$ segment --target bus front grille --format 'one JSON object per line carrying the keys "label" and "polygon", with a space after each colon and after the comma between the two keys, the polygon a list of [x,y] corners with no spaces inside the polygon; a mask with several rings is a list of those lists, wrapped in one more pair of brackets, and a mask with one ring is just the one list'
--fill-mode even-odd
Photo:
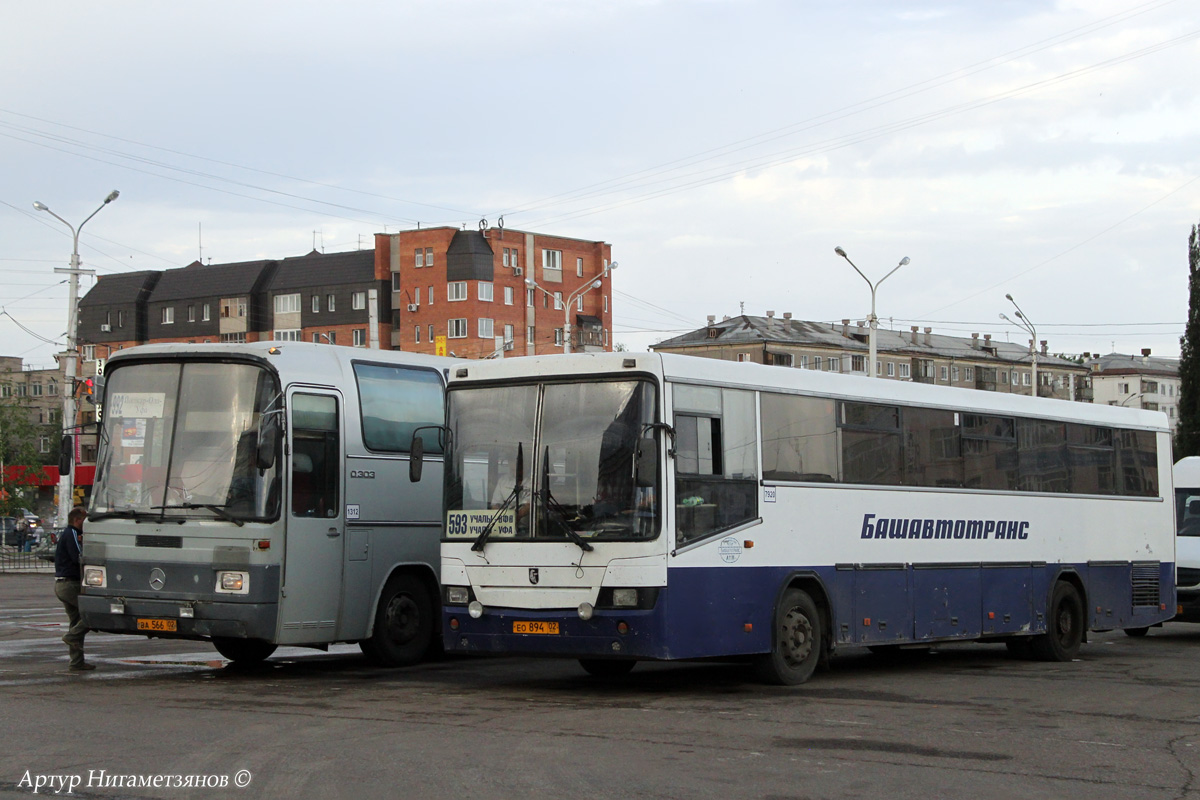
{"label": "bus front grille", "polygon": [[182,541],[181,537],[169,536],[147,535],[137,535],[135,541],[136,547],[163,548],[171,548],[178,549],[182,548]]}

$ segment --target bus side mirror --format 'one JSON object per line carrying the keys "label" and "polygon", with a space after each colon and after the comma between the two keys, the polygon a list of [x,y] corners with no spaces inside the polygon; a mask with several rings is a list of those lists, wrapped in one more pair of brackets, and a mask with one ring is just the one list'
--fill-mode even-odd
{"label": "bus side mirror", "polygon": [[638,447],[635,459],[635,482],[637,487],[649,488],[655,486],[659,458],[658,443],[657,439],[651,438],[641,438],[638,442]]}
{"label": "bus side mirror", "polygon": [[414,432],[410,447],[409,475],[410,481],[414,483],[420,482],[423,470],[423,461],[424,447],[423,440],[418,433]]}
{"label": "bus side mirror", "polygon": [[70,435],[63,435],[61,439],[58,466],[60,475],[69,475],[71,471],[73,458],[73,437]]}
{"label": "bus side mirror", "polygon": [[256,467],[260,470],[267,470],[272,468],[275,462],[280,430],[278,424],[269,424],[263,427],[256,450],[255,457]]}

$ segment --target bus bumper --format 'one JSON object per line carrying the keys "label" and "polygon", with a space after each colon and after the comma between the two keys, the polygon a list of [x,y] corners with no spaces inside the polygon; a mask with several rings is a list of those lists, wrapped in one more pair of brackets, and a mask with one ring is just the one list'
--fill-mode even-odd
{"label": "bus bumper", "polygon": [[[202,601],[159,600],[81,595],[78,600],[81,616],[89,629],[102,632],[153,636],[163,638],[198,639],[206,640],[215,637],[244,638],[274,640],[276,629],[277,603],[243,603]],[[156,620],[166,622],[165,626],[156,625],[154,629],[139,628],[138,621]],[[185,609],[190,609],[192,617],[181,616]],[[114,611],[114,606],[120,606],[121,612]],[[163,626],[175,630],[161,630]]]}
{"label": "bus bumper", "polygon": [[[596,610],[592,618],[585,621],[573,612],[489,608],[482,617],[473,620],[463,606],[446,606],[443,615],[443,637],[446,651],[465,653],[500,653],[592,658],[600,657],[654,659],[670,659],[671,655],[662,644],[664,637],[656,635],[660,617],[652,610]],[[557,624],[558,633],[531,634],[514,633],[514,623],[528,622]],[[623,634],[619,628],[623,622],[626,628]]]}

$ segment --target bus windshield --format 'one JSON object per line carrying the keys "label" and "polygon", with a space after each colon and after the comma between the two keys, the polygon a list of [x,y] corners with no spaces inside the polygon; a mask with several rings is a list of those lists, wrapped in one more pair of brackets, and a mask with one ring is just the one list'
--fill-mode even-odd
{"label": "bus windshield", "polygon": [[[269,371],[251,364],[173,361],[168,363],[143,363],[117,366],[109,373],[90,515],[165,518],[190,517],[223,519],[241,524],[245,520],[266,521],[279,517],[278,427],[282,418],[282,402],[277,381]],[[260,463],[258,440],[276,441],[274,452],[265,449]]]}
{"label": "bus windshield", "polygon": [[462,389],[449,392],[450,455],[446,466],[447,538],[478,538],[490,524],[486,538],[647,540],[658,535],[658,460],[638,459],[639,453],[654,452],[656,387],[645,379],[570,383]]}

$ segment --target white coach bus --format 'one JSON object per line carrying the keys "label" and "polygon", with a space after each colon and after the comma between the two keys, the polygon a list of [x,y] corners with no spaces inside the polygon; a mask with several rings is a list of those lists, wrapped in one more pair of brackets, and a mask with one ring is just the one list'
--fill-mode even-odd
{"label": "white coach bus", "polygon": [[1178,596],[1176,620],[1200,623],[1200,456],[1190,456],[1180,459],[1173,468],[1176,504],[1177,540],[1176,544],[1177,556],[1176,579]]}
{"label": "white coach bus", "polygon": [[838,647],[880,648],[960,640],[1004,641],[1015,652],[1049,660],[1071,660],[1089,630],[1145,628],[1170,618],[1175,610],[1174,533],[1169,429],[1161,413],[683,356],[652,354],[582,354],[460,365],[452,369],[448,387],[445,536],[442,545],[443,639],[452,652],[545,654],[576,658],[593,675],[621,675],[642,659],[752,658],[768,682],[800,684]]}
{"label": "white coach bus", "polygon": [[440,618],[437,577],[442,475],[437,427],[425,429],[426,477],[420,485],[408,481],[409,448],[417,428],[443,425],[445,372],[453,360],[421,355],[293,342],[264,342],[252,344],[148,345],[121,351],[108,360],[95,482],[84,537],[81,615],[93,631],[211,640],[221,654],[237,662],[266,659],[279,644],[324,648],[334,642],[358,642],[367,654],[390,666],[418,662],[434,644]]}

